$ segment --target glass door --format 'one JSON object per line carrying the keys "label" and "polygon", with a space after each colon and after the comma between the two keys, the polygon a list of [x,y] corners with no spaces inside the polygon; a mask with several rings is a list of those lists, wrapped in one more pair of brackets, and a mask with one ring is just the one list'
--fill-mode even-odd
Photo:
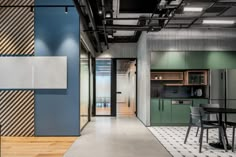
{"label": "glass door", "polygon": [[110,116],[111,114],[111,59],[96,59],[96,96],[95,115],[97,116]]}
{"label": "glass door", "polygon": [[131,59],[118,59],[116,62],[116,101],[117,115],[120,116],[134,116],[136,112],[136,61]]}

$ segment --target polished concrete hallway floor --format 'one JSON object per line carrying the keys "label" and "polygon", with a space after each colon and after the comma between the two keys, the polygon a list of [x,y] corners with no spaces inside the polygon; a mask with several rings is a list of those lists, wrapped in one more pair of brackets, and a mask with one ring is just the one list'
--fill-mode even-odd
{"label": "polished concrete hallway floor", "polygon": [[64,156],[67,157],[158,157],[172,157],[167,151],[151,133],[139,120],[134,117],[120,117],[116,118],[102,117],[97,117],[90,122],[83,132],[81,137],[77,139],[73,145],[69,149]]}

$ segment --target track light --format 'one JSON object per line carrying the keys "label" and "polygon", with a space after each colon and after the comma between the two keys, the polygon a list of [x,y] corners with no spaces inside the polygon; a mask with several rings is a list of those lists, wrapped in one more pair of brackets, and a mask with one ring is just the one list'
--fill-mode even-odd
{"label": "track light", "polygon": [[106,12],[105,17],[107,18],[111,18],[112,17],[111,12]]}
{"label": "track light", "polygon": [[31,12],[34,12],[34,8],[33,5],[30,9]]}
{"label": "track light", "polygon": [[103,12],[101,11],[103,10],[99,10],[98,14],[99,12],[99,15],[102,15]]}
{"label": "track light", "polygon": [[235,24],[235,21],[233,20],[203,20],[203,24],[215,24],[226,25],[224,24],[229,25]]}
{"label": "track light", "polygon": [[66,5],[65,10],[66,15],[68,12],[68,7]]}

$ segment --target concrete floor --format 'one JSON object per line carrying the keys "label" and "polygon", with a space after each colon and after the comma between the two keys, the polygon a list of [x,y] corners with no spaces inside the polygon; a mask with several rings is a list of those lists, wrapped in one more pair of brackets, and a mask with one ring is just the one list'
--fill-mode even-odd
{"label": "concrete floor", "polygon": [[159,142],[141,122],[137,118],[133,117],[120,117],[116,118],[104,117],[98,117],[93,119],[83,131],[82,134],[69,149],[63,157],[158,157],[156,156],[163,157],[172,157],[163,146]]}

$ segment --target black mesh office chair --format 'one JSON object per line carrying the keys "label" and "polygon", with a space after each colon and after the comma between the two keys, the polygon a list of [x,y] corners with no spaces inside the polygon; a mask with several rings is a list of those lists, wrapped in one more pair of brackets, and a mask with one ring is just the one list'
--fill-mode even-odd
{"label": "black mesh office chair", "polygon": [[188,127],[185,139],[184,144],[186,144],[188,136],[192,126],[196,126],[200,128],[201,129],[200,136],[200,141],[199,139],[200,144],[199,149],[199,153],[201,153],[202,145],[204,130],[207,129],[221,129],[221,138],[222,138],[225,150],[226,151],[227,151],[225,139],[224,141],[224,131],[223,127],[217,124],[215,124],[210,121],[204,120],[206,116],[206,115],[202,107],[190,107],[191,110],[190,117],[189,127]]}

